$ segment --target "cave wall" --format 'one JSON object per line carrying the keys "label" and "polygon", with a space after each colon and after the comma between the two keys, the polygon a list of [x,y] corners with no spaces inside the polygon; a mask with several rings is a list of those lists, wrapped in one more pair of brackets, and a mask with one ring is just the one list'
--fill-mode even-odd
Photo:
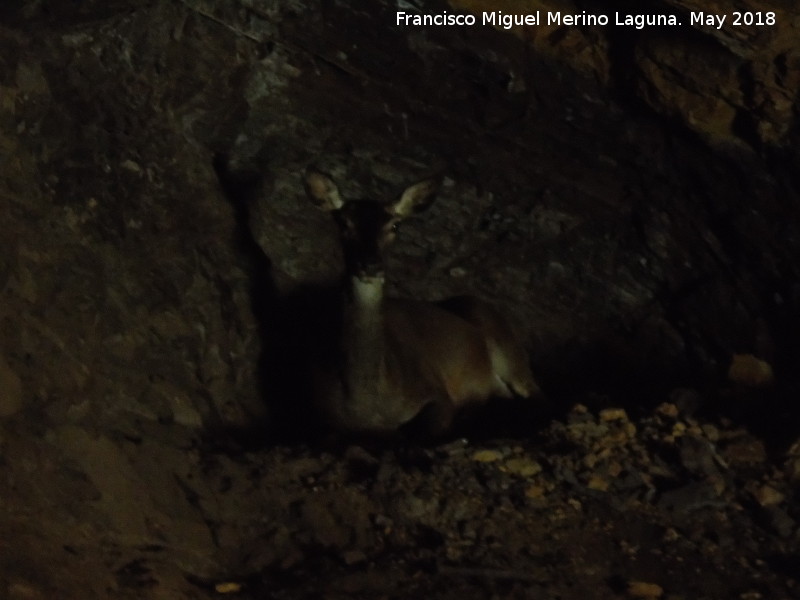
{"label": "cave wall", "polygon": [[[4,356],[12,393],[4,412],[36,407],[55,416],[126,412],[131,419],[175,420],[190,426],[248,423],[262,412],[258,382],[259,306],[252,306],[254,280],[273,278],[281,294],[303,283],[333,281],[342,267],[329,225],[304,202],[300,175],[310,163],[330,169],[350,196],[386,198],[432,170],[448,175],[441,199],[425,220],[407,229],[391,267],[397,293],[428,298],[469,291],[507,304],[520,320],[545,378],[567,382],[576,368],[600,380],[621,377],[618,366],[634,359],[645,377],[719,373],[732,352],[757,352],[780,362],[796,330],[789,325],[797,303],[797,194],[793,175],[797,49],[791,34],[798,15],[782,9],[775,28],[632,33],[618,28],[518,29],[398,29],[384,5],[363,13],[335,4],[214,9],[201,3],[131,8],[120,2],[97,13],[89,4],[67,22],[59,9],[8,8],[12,25],[3,29],[4,164],[6,315]],[[247,197],[247,232],[237,229],[235,200],[226,197],[212,163],[223,156],[231,176],[256,180]],[[244,236],[254,240],[275,268],[268,274],[239,241]],[[540,8],[536,2],[521,3],[519,11]],[[480,10],[480,2],[457,6]]]}
{"label": "cave wall", "polygon": [[[35,406],[63,416],[76,403],[156,419],[243,424],[258,416],[259,309],[251,307],[253,281],[273,277],[281,294],[303,283],[333,280],[342,267],[328,224],[305,205],[300,176],[309,164],[323,165],[338,177],[347,195],[385,198],[433,170],[448,175],[441,199],[424,221],[408,228],[391,266],[397,293],[435,298],[466,291],[505,303],[519,317],[544,377],[564,384],[580,369],[592,383],[641,371],[644,378],[720,374],[732,352],[771,352],[792,342],[787,327],[797,303],[797,195],[793,173],[797,80],[796,13],[781,5],[775,28],[625,30],[621,28],[426,29],[394,27],[390,6],[357,12],[337,3],[216,8],[202,3],[155,4],[141,9],[122,2],[72,10],[34,5],[6,8],[11,26],[4,28],[4,204],[8,312],[26,315],[7,332],[4,355],[12,381],[25,381],[8,411]],[[212,166],[221,155],[233,176],[258,180],[246,199],[249,233],[236,229],[236,213]],[[268,274],[237,240],[250,235],[275,267]],[[528,13],[545,5],[518,1],[515,10]],[[670,3],[678,14],[709,6]],[[480,2],[464,2],[451,8],[486,9]],[[564,2],[555,9],[578,12],[582,6]]]}

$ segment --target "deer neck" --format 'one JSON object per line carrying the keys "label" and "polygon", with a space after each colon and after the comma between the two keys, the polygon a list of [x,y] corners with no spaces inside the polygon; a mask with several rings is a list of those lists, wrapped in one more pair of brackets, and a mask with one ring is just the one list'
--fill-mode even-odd
{"label": "deer neck", "polygon": [[347,384],[351,395],[357,397],[364,395],[375,398],[379,390],[378,386],[382,378],[385,361],[384,295],[385,282],[383,275],[377,276],[352,276],[350,284],[350,293],[345,314],[344,333]]}

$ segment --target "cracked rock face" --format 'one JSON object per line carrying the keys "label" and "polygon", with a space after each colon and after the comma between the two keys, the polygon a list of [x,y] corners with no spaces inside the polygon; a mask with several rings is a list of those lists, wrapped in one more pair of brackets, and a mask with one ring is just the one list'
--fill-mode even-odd
{"label": "cracked rock face", "polygon": [[[0,5],[0,595],[12,598],[194,598],[254,584],[318,592],[330,577],[347,593],[435,592],[443,576],[454,596],[473,596],[477,580],[501,597],[521,597],[539,584],[566,598],[565,590],[670,590],[639,546],[656,549],[669,540],[675,569],[686,555],[712,570],[734,547],[754,570],[709,581],[720,597],[747,597],[746,577],[762,575],[774,597],[787,597],[799,512],[787,482],[797,480],[800,205],[798,198],[798,8],[791,2],[634,2],[637,13],[728,14],[725,23],[654,28],[541,25],[509,29],[397,26],[393,3],[267,2],[82,2],[77,6],[17,0]],[[480,444],[325,451],[302,444],[273,448],[276,439],[317,440],[308,414],[309,362],[332,359],[342,258],[331,223],[307,208],[302,174],[311,166],[342,182],[345,196],[386,201],[432,172],[445,175],[436,205],[401,230],[387,267],[392,294],[434,300],[465,292],[487,298],[507,310],[530,348],[535,369],[559,416],[550,428],[531,414],[494,415],[466,429]],[[580,2],[518,0],[504,11],[585,11]],[[564,564],[589,530],[592,543],[577,556],[588,577],[570,589]],[[775,26],[734,26],[732,12],[776,12]],[[494,10],[496,2],[453,0],[424,10]],[[694,581],[677,594],[697,598],[704,582]],[[538,564],[507,568],[528,551]],[[668,397],[676,404],[638,419]]]}
{"label": "cracked rock face", "polygon": [[[797,94],[800,89],[800,50],[797,40],[800,12],[792,2],[729,2],[669,0],[662,5],[638,3],[629,12],[601,3],[586,10],[569,0],[548,1],[522,0],[503,7],[506,14],[540,14],[541,22],[535,26],[511,27],[515,34],[540,52],[598,78],[611,88],[627,96],[627,102],[642,102],[655,113],[674,120],[714,144],[783,148],[791,143]],[[626,15],[674,15],[679,25],[655,29],[588,26],[584,28],[566,26],[563,21],[548,22],[549,13],[577,17],[605,15],[611,23],[624,22]],[[478,0],[451,0],[450,6],[477,14],[496,11],[494,3]]]}

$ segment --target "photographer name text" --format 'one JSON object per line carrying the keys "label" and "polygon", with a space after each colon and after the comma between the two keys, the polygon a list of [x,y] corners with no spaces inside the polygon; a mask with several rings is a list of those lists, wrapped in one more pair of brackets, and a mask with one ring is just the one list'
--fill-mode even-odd
{"label": "photographer name text", "polygon": [[[481,25],[508,29],[524,26],[606,26],[611,25],[641,29],[648,27],[669,27],[680,26],[684,24],[676,14],[632,14],[617,12],[610,16],[604,13],[572,13],[536,11],[531,13],[505,13],[501,11],[483,12],[479,15],[460,13],[415,14],[397,11],[396,26],[468,26]],[[725,26],[775,26],[777,17],[774,11],[741,12],[733,11],[729,13],[689,12],[688,24],[693,27],[710,27],[721,29]]]}

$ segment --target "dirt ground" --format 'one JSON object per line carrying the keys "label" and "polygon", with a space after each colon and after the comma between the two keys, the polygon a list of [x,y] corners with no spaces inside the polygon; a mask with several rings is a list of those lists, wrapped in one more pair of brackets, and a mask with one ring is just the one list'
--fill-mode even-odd
{"label": "dirt ground", "polygon": [[[165,429],[160,439],[109,439],[66,427],[47,433],[44,438],[4,435],[2,494],[7,516],[3,524],[1,581],[8,599],[51,598],[414,598],[599,598],[799,598],[797,478],[800,474],[800,450],[775,456],[764,441],[726,420],[710,421],[688,415],[680,405],[692,406],[694,391],[675,390],[670,401],[632,420],[623,409],[591,410],[581,403],[543,428],[534,415],[514,427],[531,427],[530,435],[506,439],[457,438],[426,444],[403,441],[330,440],[322,445],[295,444],[248,450],[233,440],[211,446]],[[23,451],[32,458],[19,465],[7,459]],[[42,493],[52,504],[45,514],[36,507]],[[31,480],[23,475],[33,468],[40,474]]]}

